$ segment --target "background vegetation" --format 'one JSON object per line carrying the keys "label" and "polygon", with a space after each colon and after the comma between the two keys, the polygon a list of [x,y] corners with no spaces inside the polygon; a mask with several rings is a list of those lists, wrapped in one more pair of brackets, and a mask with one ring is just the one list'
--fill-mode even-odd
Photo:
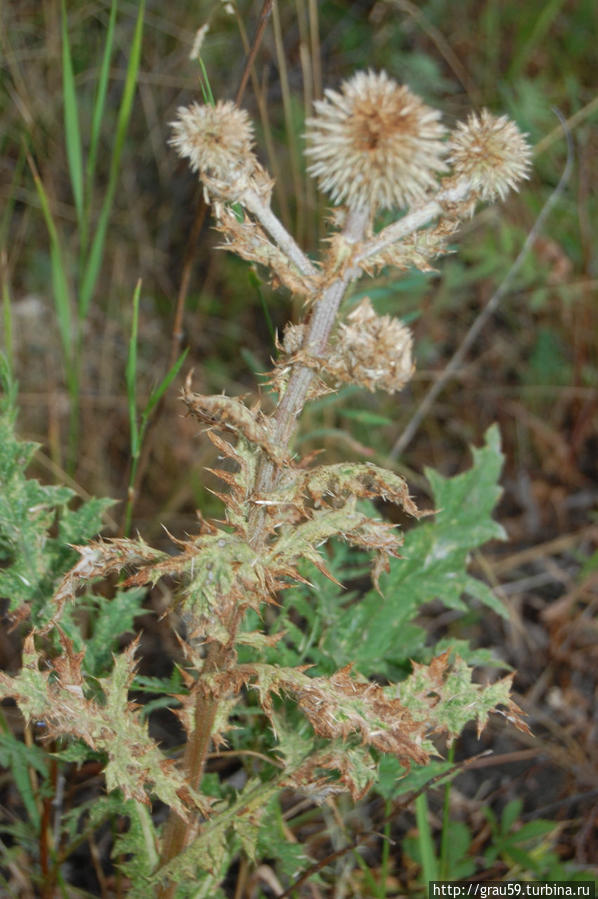
{"label": "background vegetation", "polygon": [[[314,248],[324,209],[302,167],[302,123],[314,97],[360,68],[383,68],[443,111],[449,126],[480,105],[510,115],[536,144],[535,174],[517,197],[476,217],[459,240],[459,254],[442,262],[437,273],[382,276],[367,290],[380,312],[401,315],[414,327],[418,368],[412,385],[397,398],[344,393],[318,405],[302,425],[301,450],[324,445],[329,462],[364,453],[381,465],[480,310],[500,284],[565,166],[566,144],[552,106],[569,121],[575,152],[575,172],[501,307],[397,461],[410,484],[425,496],[424,465],[451,476],[468,465],[467,444],[480,444],[489,424],[499,422],[506,458],[499,518],[511,539],[475,555],[475,572],[495,588],[509,607],[510,621],[427,606],[421,619],[434,639],[466,637],[495,651],[518,671],[516,689],[534,735],[530,738],[495,724],[479,743],[466,735],[457,748],[457,759],[493,749],[463,770],[451,792],[462,848],[453,865],[483,856],[498,877],[533,872],[534,857],[587,869],[598,859],[598,773],[595,756],[596,731],[598,482],[597,343],[598,100],[594,58],[598,13],[595,2],[497,2],[297,2],[276,4],[267,22],[242,102],[258,124],[258,147],[277,178],[275,205],[304,248]],[[195,509],[219,515],[204,467],[213,463],[213,451],[179,409],[175,380],[161,404],[157,396],[132,479],[131,420],[159,386],[184,348],[199,392],[248,393],[274,353],[273,330],[288,319],[288,299],[261,282],[259,273],[220,251],[203,209],[200,186],[166,144],[177,106],[201,97],[201,71],[188,57],[197,27],[210,20],[202,57],[215,97],[234,98],[241,82],[247,49],[259,26],[262,3],[146,2],[142,34],[139,4],[70,0],[63,11],[56,0],[5,2],[2,7],[1,178],[0,260],[4,303],[4,347],[19,385],[19,433],[42,444],[31,471],[46,483],[66,484],[78,493],[121,500],[105,513],[106,533],[124,532],[128,496],[133,528],[156,545],[163,526],[178,536],[194,529]],[[392,895],[420,878],[422,815],[405,803],[385,826],[385,806],[372,802],[350,817],[350,831],[388,827],[397,844],[372,855],[370,869],[384,872],[386,893],[377,893],[354,859],[347,895]],[[157,592],[134,627],[142,631],[148,675],[166,674],[167,634],[156,614],[164,601]],[[336,824],[319,820],[296,836],[324,857]],[[0,634],[1,667],[15,670],[21,648],[5,629]],[[441,794],[429,794],[431,828],[441,823]],[[5,780],[2,800],[9,813],[16,797]],[[85,152],[79,176],[75,134],[81,133]],[[133,367],[130,340],[136,322],[138,341]]]}

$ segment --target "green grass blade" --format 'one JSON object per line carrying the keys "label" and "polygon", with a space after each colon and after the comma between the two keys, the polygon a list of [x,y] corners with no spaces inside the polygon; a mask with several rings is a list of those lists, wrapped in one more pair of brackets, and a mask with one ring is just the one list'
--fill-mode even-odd
{"label": "green grass blade", "polygon": [[127,389],[129,401],[129,414],[131,422],[131,450],[132,458],[123,531],[125,537],[130,536],[133,510],[135,502],[135,483],[142,445],[152,412],[178,373],[188,353],[188,348],[182,353],[156,388],[152,391],[141,416],[141,423],[137,424],[135,393],[137,354],[137,344],[139,283],[134,298],[134,316],[127,367]]}
{"label": "green grass blade", "polygon": [[426,794],[422,793],[415,799],[416,818],[418,833],[418,843],[420,852],[422,867],[422,877],[427,895],[429,882],[438,879],[438,867],[434,844],[429,822],[429,812]]}
{"label": "green grass blade", "polygon": [[[0,413],[6,415],[16,414],[17,390],[18,386],[13,373],[9,366],[8,361],[4,355],[0,353]],[[0,731],[2,727],[3,720],[1,710],[0,713]]]}
{"label": "green grass blade", "polygon": [[65,0],[61,0],[62,69],[65,137],[70,179],[80,230],[83,222],[83,162],[81,137],[71,52],[68,33],[68,27]]}
{"label": "green grass blade", "polygon": [[86,175],[86,198],[87,202],[86,215],[89,214],[98,148],[107,92],[111,58],[113,49],[118,0],[112,0],[108,27],[104,43],[104,49],[93,109],[90,137],[89,151],[87,160]]}
{"label": "green grass blade", "polygon": [[180,370],[185,360],[188,353],[188,347],[181,354],[157,387],[152,390],[147,404],[142,415],[142,434],[154,409]]}
{"label": "green grass blade", "polygon": [[31,160],[32,170],[34,181],[50,240],[51,267],[53,294],[58,327],[66,365],[68,370],[72,366],[74,343],[74,337],[72,323],[69,291],[63,254],[58,234],[50,208],[47,195],[40,178]]}
{"label": "green grass blade", "polygon": [[201,57],[199,57],[198,60],[201,72],[201,87],[205,105],[215,106],[215,100],[205,65]]}
{"label": "green grass blade", "polygon": [[542,41],[564,4],[564,0],[549,0],[551,1],[541,5],[541,10],[529,34],[516,52],[507,73],[507,79],[514,79],[520,74],[533,54],[536,48]]}
{"label": "green grass blade", "polygon": [[387,895],[387,883],[390,870],[390,848],[392,843],[391,834],[392,812],[392,804],[390,799],[385,799],[385,814],[384,837],[382,844],[382,851],[380,875],[380,899],[386,899]]}
{"label": "green grass blade", "polygon": [[256,291],[260,300],[261,306],[272,343],[275,344],[276,335],[275,330],[264,293],[262,289],[262,283],[257,273],[253,267],[248,268],[248,279],[251,285]]}
{"label": "green grass blade", "polygon": [[133,459],[137,457],[139,449],[139,431],[137,417],[136,390],[137,374],[137,350],[139,302],[141,286],[141,280],[138,280],[133,297],[133,315],[126,368],[125,372],[129,415],[131,452]]}
{"label": "green grass blade", "polygon": [[0,276],[2,296],[5,353],[11,372],[13,368],[13,329],[12,306],[8,257],[8,248],[11,244],[10,233],[18,186],[21,182],[21,178],[26,160],[26,150],[21,147],[10,185],[6,193],[0,219]]}
{"label": "green grass blade", "polygon": [[11,223],[16,201],[17,194],[17,190],[21,183],[21,178],[26,160],[26,151],[22,145],[19,154],[14,170],[9,187],[5,189],[0,217],[0,247],[4,249],[11,243],[10,236]]}
{"label": "green grass blade", "polygon": [[[449,880],[449,853],[451,837],[450,833],[451,813],[450,801],[452,786],[452,778],[446,782],[444,789],[442,823],[439,879],[444,880]],[[447,761],[453,764],[455,757],[455,741],[450,744]]]}
{"label": "green grass blade", "polygon": [[30,770],[34,770],[43,777],[47,775],[42,752],[37,746],[28,747],[12,734],[3,716],[0,726],[0,758],[2,766],[11,772],[14,784],[22,799],[27,815],[35,833],[39,833],[41,818],[38,806],[39,798],[35,796]]}
{"label": "green grass blade", "polygon": [[133,101],[136,85],[141,53],[145,1],[141,0],[133,38],[123,94],[117,121],[116,132],[110,164],[109,179],[96,230],[92,243],[90,253],[85,265],[79,298],[79,310],[82,319],[86,317],[102,261],[108,222],[111,210],[120,168],[120,162]]}
{"label": "green grass blade", "polygon": [[360,868],[364,878],[364,881],[368,889],[368,895],[371,895],[379,899],[381,895],[379,886],[371,871],[370,867],[362,857],[358,850],[353,850],[353,857]]}
{"label": "green grass blade", "polygon": [[4,348],[6,359],[10,372],[13,372],[14,360],[13,343],[12,310],[10,288],[7,267],[6,251],[3,247],[0,253],[0,264],[2,295],[4,334]]}
{"label": "green grass blade", "polygon": [[65,263],[59,237],[51,211],[46,193],[31,157],[29,162],[50,239],[50,252],[52,287],[56,316],[63,354],[65,375],[70,402],[69,419],[68,454],[67,465],[69,472],[74,471],[79,435],[79,332],[72,327],[71,302]]}

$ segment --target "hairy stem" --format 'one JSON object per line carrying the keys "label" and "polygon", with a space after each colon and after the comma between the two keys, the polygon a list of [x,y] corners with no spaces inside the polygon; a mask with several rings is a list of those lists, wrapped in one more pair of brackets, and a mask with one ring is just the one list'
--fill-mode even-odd
{"label": "hairy stem", "polygon": [[[208,697],[202,691],[198,691],[194,712],[194,726],[186,745],[183,762],[186,783],[194,790],[198,790],[202,780],[206,757],[209,750],[212,732],[218,707],[218,700]],[[159,866],[161,867],[177,857],[185,848],[189,832],[189,824],[172,810],[164,830]],[[202,673],[214,671],[222,667],[225,663],[229,650],[219,644],[210,644]],[[172,899],[177,885],[171,882],[160,888],[157,893],[158,899]]]}
{"label": "hairy stem", "polygon": [[[315,304],[314,309],[303,344],[303,349],[311,355],[317,356],[324,352],[341,302],[349,284],[359,275],[359,270],[349,261],[342,274],[325,289],[321,297]],[[290,442],[297,418],[304,407],[310,385],[315,375],[312,369],[298,362],[294,367],[284,394],[281,398],[274,414],[274,442],[285,450]],[[356,244],[363,238],[370,214],[369,209],[350,211],[343,235],[347,242]],[[267,494],[274,486],[278,472],[276,466],[268,459],[263,457],[257,472],[255,490],[257,494]],[[263,538],[263,511],[256,507],[250,527],[253,538],[258,544]]]}

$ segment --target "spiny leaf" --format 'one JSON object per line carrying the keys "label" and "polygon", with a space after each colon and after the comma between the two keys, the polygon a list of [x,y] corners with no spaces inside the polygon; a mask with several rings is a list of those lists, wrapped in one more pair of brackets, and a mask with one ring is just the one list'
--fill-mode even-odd
{"label": "spiny leaf", "polygon": [[204,827],[187,848],[174,859],[156,871],[152,878],[152,885],[168,879],[174,882],[183,882],[197,877],[200,872],[214,875],[215,884],[220,884],[227,870],[240,847],[239,829],[247,835],[247,829],[254,820],[256,831],[259,824],[259,818],[267,804],[278,794],[280,787],[276,782],[265,784],[254,779],[249,781],[240,792],[236,801],[220,811],[216,811],[210,818],[209,827]]}
{"label": "spiny leaf", "polygon": [[320,804],[330,797],[348,791],[354,801],[362,799],[374,783],[376,776],[376,763],[366,745],[361,745],[354,740],[349,742],[344,739],[326,742],[325,748],[314,749],[297,771],[290,771],[284,782],[305,793],[315,802]]}
{"label": "spiny leaf", "polygon": [[270,422],[258,409],[250,409],[239,400],[225,396],[205,396],[191,392],[191,373],[182,392],[182,397],[189,411],[204,424],[223,430],[239,434],[252,445],[258,446],[274,461],[279,465],[289,464],[288,454],[275,444],[272,438]]}
{"label": "spiny leaf", "polygon": [[452,737],[459,735],[467,722],[475,719],[479,736],[486,725],[490,712],[497,712],[504,715],[521,731],[530,732],[521,715],[520,710],[510,696],[513,675],[509,675],[491,685],[483,686],[472,682],[472,669],[458,656],[452,665],[448,664],[450,650],[433,660],[429,667],[415,663],[412,675],[396,687],[397,694],[416,719],[432,721],[437,729],[444,730]]}
{"label": "spiny leaf", "polygon": [[280,528],[280,535],[268,550],[267,567],[271,565],[282,574],[288,569],[292,576],[300,582],[301,578],[294,567],[299,560],[307,559],[329,577],[317,548],[332,537],[338,537],[351,545],[377,552],[379,561],[374,565],[374,579],[385,566],[387,556],[397,555],[402,539],[397,533],[393,525],[375,520],[356,510],[355,498],[351,497],[342,508],[333,510],[323,509],[314,510],[308,519],[300,524],[288,525]]}
{"label": "spiny leaf", "polygon": [[208,677],[207,682],[217,695],[221,690],[236,689],[243,683],[254,686],[258,690],[261,705],[268,716],[272,714],[272,696],[283,692],[293,696],[310,722],[316,734],[331,740],[357,735],[366,743],[382,751],[396,754],[406,761],[413,760],[423,763],[428,757],[428,752],[422,747],[425,731],[415,723],[401,702],[385,693],[379,685],[363,681],[352,676],[348,667],[328,677],[310,677],[299,669],[287,669],[263,664],[238,666],[235,671]]}
{"label": "spiny leaf", "polygon": [[[139,537],[137,540],[119,539],[93,541],[86,545],[73,546],[80,554],[80,561],[63,577],[53,598],[54,612],[51,620],[46,629],[60,620],[66,602],[74,600],[78,589],[83,586],[87,586],[95,579],[104,578],[111,574],[118,573],[130,566],[139,567],[153,563],[168,557],[165,553],[152,549]],[[149,575],[139,583],[146,583],[151,580]]]}
{"label": "spiny leaf", "polygon": [[231,209],[223,207],[217,221],[216,227],[224,236],[224,242],[220,248],[236,254],[242,258],[255,262],[271,271],[271,282],[274,287],[282,285],[288,288],[292,293],[306,297],[313,294],[314,286],[313,279],[300,273],[296,267],[290,263],[286,254],[270,241],[261,227],[253,220],[245,219],[240,221]]}
{"label": "spiny leaf", "polygon": [[288,502],[292,502],[300,508],[305,505],[306,495],[317,505],[337,507],[352,497],[381,499],[401,506],[409,514],[419,518],[418,508],[410,498],[408,487],[404,479],[395,473],[370,463],[341,463],[332,465],[322,465],[306,471],[299,470],[288,473],[280,489],[274,492],[275,498]]}
{"label": "spiny leaf", "polygon": [[0,696],[14,698],[26,720],[43,720],[49,734],[54,737],[71,736],[79,737],[89,748],[106,754],[105,778],[108,791],[119,787],[125,797],[147,804],[150,792],[183,817],[187,817],[188,809],[180,796],[184,796],[205,813],[206,805],[187,785],[183,776],[149,736],[147,729],[133,703],[128,701],[128,691],[134,675],[136,642],[116,657],[113,670],[107,677],[95,679],[104,696],[103,705],[86,697],[86,680],[81,665],[84,652],[76,653],[71,641],[62,633],[61,638],[63,654],[55,659],[53,670],[39,670],[40,656],[35,649],[32,634],[25,641],[22,671],[13,678],[0,672]]}

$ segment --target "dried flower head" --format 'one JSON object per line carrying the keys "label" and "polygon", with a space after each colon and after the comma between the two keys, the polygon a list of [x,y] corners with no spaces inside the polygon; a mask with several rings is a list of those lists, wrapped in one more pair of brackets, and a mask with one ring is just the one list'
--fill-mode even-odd
{"label": "dried flower head", "polygon": [[449,161],[455,173],[469,178],[474,190],[482,200],[504,199],[510,189],[516,189],[520,180],[528,178],[531,161],[531,149],[524,136],[513,122],[505,116],[497,117],[484,108],[479,116],[472,112],[466,123],[460,122],[451,136],[449,143]]}
{"label": "dried flower head", "polygon": [[447,170],[442,160],[446,148],[442,140],[445,130],[439,121],[440,113],[428,107],[405,86],[400,86],[383,72],[360,72],[341,86],[340,92],[326,90],[326,99],[315,103],[317,115],[307,120],[307,155],[312,161],[307,171],[318,179],[321,189],[330,194],[335,204],[344,203],[352,208],[388,208],[405,207],[422,198],[426,191],[436,185],[435,173]]}
{"label": "dried flower head", "polygon": [[389,316],[378,316],[371,305],[371,301],[366,296],[349,315],[346,323],[340,325],[335,346],[332,353],[322,366],[324,370],[339,381],[361,384],[370,390],[381,389],[389,393],[401,390],[410,378],[414,368],[412,360],[412,336],[410,330],[397,319]]}
{"label": "dried flower head", "polygon": [[178,109],[178,120],[172,123],[173,135],[170,141],[180,156],[189,159],[191,169],[198,172],[202,180],[210,192],[227,200],[234,199],[247,188],[250,178],[261,168],[253,152],[253,127],[247,113],[230,101],[219,101],[215,106],[195,104]]}

